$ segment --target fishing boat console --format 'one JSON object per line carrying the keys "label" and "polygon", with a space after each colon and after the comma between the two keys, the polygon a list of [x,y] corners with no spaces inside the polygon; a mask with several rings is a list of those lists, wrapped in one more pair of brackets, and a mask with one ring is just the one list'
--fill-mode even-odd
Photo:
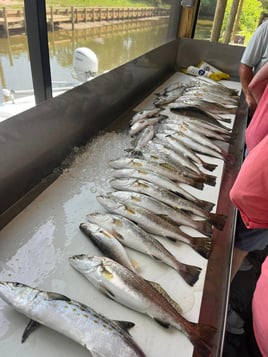
{"label": "fishing boat console", "polygon": [[[1,267],[0,280],[19,281],[43,289],[60,293],[89,305],[96,310],[112,319],[134,321],[135,326],[130,333],[148,357],[175,356],[179,353],[183,356],[201,356],[184,335],[174,329],[165,329],[149,318],[112,301],[95,289],[69,265],[68,258],[76,254],[100,255],[99,251],[79,229],[79,224],[86,220],[86,215],[102,209],[96,197],[108,192],[111,169],[108,164],[109,160],[124,156],[131,143],[129,132],[130,121],[136,113],[153,107],[156,93],[179,81],[186,82],[194,79],[180,70],[203,60],[230,74],[230,79],[223,82],[227,86],[240,92],[238,68],[243,48],[204,41],[181,38],[159,47],[123,65],[2,122],[0,126],[0,150],[1,154],[0,177],[0,210],[1,240],[0,261]],[[202,270],[197,284],[189,287],[175,271],[154,261],[149,257],[129,249],[129,255],[138,265],[140,273],[147,279],[157,281],[181,305],[184,317],[194,322],[210,325],[216,329],[211,356],[221,356],[223,347],[230,279],[236,212],[229,199],[229,191],[242,162],[244,143],[243,133],[246,125],[247,109],[242,95],[238,107],[229,124],[232,139],[222,146],[233,160],[209,159],[210,164],[218,164],[214,174],[217,182],[214,187],[206,185],[203,190],[193,190],[200,200],[214,202],[213,213],[227,216],[223,230],[213,229],[211,250],[207,260],[195,252],[189,246],[159,239],[179,259],[186,263],[200,266]],[[46,329],[39,329],[24,344],[20,343],[21,335],[27,322],[26,318],[10,309],[0,300],[0,319],[2,328],[0,334],[0,350],[6,355],[35,356],[38,347],[38,355],[88,356],[88,352],[75,343]]]}

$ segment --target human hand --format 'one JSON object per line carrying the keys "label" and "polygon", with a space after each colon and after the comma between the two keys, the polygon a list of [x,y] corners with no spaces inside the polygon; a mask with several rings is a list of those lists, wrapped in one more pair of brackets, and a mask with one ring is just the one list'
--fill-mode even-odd
{"label": "human hand", "polygon": [[252,95],[250,94],[248,94],[245,99],[249,109],[248,113],[249,117],[252,117],[256,109],[257,105],[256,101]]}

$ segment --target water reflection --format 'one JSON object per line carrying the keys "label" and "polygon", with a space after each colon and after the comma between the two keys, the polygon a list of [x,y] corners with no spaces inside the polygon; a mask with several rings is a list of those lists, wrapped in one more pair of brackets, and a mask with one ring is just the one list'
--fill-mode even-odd
{"label": "water reflection", "polygon": [[[99,73],[102,73],[110,69],[118,66],[132,59],[137,57],[151,49],[157,47],[167,41],[168,23],[168,18],[164,18],[159,20],[146,20],[134,22],[111,24],[105,26],[71,30],[60,30],[48,33],[51,70],[52,82],[57,83],[64,82],[64,84],[70,84],[75,83],[72,73],[73,51],[78,47],[87,47],[93,50],[96,54],[99,60]],[[31,77],[27,39],[27,35],[20,35],[7,38],[0,38],[0,79],[2,88],[18,90],[23,90],[33,88]]]}

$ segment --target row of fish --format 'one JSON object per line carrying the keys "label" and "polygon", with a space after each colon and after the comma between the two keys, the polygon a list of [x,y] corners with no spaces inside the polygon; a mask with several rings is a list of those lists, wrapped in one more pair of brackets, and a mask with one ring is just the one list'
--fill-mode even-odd
{"label": "row of fish", "polygon": [[[197,266],[180,262],[173,253],[164,246],[157,237],[161,237],[174,243],[174,249],[180,249],[180,244],[186,244],[204,258],[208,259],[212,246],[213,229],[223,229],[226,219],[224,215],[211,212],[214,207],[214,203],[200,199],[188,189],[204,190],[206,185],[214,187],[217,179],[212,173],[217,167],[201,158],[201,154],[226,161],[231,159],[218,142],[231,142],[231,130],[223,124],[230,121],[225,115],[233,114],[237,107],[238,101],[237,93],[217,83],[200,79],[184,84],[178,82],[166,88],[158,94],[154,102],[154,107],[137,113],[131,118],[129,134],[133,137],[133,147],[127,148],[125,157],[110,160],[109,164],[112,169],[112,175],[107,193],[96,197],[105,211],[89,213],[79,227],[104,256],[92,256],[83,253],[69,258],[70,264],[101,292],[111,299],[131,309],[148,316],[165,328],[171,326],[183,333],[202,356],[209,356],[216,331],[214,327],[191,322],[183,317],[182,309],[158,283],[146,280],[127,253],[126,247],[144,254],[176,271],[186,284],[193,286],[199,279],[201,268]],[[89,350],[93,356],[146,356],[128,332],[135,324],[128,321],[113,321],[83,304],[60,294],[44,291],[15,282],[0,282],[0,297],[31,319],[22,337],[23,343],[39,324],[50,327],[76,341]],[[196,234],[185,233],[185,227],[192,229]]]}

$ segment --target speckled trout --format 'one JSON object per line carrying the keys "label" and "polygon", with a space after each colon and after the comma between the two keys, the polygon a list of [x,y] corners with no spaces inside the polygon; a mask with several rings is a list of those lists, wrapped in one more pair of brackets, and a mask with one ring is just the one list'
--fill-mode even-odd
{"label": "speckled trout", "polygon": [[70,257],[70,264],[88,279],[95,287],[99,289],[110,298],[134,310],[147,315],[166,328],[172,326],[184,333],[202,356],[209,356],[211,349],[212,339],[216,331],[214,327],[191,322],[187,320],[147,281],[140,276],[131,271],[114,261],[106,257],[101,257],[82,255]]}
{"label": "speckled trout", "polygon": [[25,335],[32,331],[32,326],[44,325],[70,338],[83,346],[95,357],[105,356],[108,357],[127,357],[145,357],[144,353],[126,330],[134,326],[134,323],[125,321],[119,322],[111,320],[98,313],[88,306],[57,293],[44,291],[16,282],[8,282],[2,281],[0,284],[0,297],[17,311],[25,315],[31,319],[30,324],[26,328],[23,339],[28,338]]}
{"label": "speckled trout", "polygon": [[[168,250],[156,239],[150,234],[144,230],[135,223],[121,215],[95,212],[87,215],[87,221],[96,223],[108,230],[123,245],[150,256],[154,259],[168,265],[177,271],[186,282],[192,287],[198,279],[200,274],[201,268],[183,263],[177,260],[175,256]],[[116,258],[112,260],[119,262]],[[120,263],[125,266],[127,265]]]}
{"label": "speckled trout", "polygon": [[164,237],[174,242],[178,242],[179,244],[182,242],[189,245],[197,252],[204,257],[208,258],[211,250],[212,240],[210,237],[193,237],[183,232],[177,225],[177,224],[148,210],[138,206],[124,203],[113,199],[111,196],[100,195],[96,197],[99,203],[106,209],[112,213],[119,214],[127,218],[136,223],[145,230],[150,233],[160,236]]}

